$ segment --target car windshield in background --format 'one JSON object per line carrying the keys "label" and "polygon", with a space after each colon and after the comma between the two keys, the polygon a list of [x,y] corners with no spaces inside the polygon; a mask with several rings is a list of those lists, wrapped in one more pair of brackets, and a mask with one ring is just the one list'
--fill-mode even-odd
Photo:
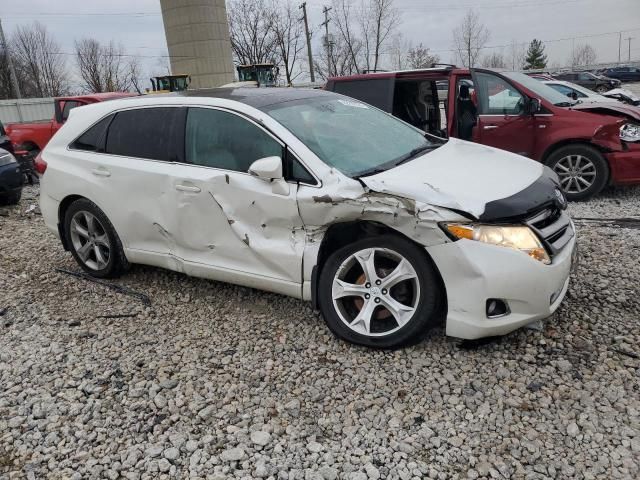
{"label": "car windshield in background", "polygon": [[364,176],[391,168],[441,144],[429,141],[422,132],[389,115],[374,107],[346,97],[322,97],[298,100],[271,105],[265,108],[268,113],[296,136],[325,163],[352,177]]}
{"label": "car windshield in background", "polygon": [[533,92],[541,98],[550,102],[557,106],[567,106],[577,103],[571,100],[566,96],[547,85],[529,76],[519,72],[504,72],[504,76],[519,83],[529,90]]}

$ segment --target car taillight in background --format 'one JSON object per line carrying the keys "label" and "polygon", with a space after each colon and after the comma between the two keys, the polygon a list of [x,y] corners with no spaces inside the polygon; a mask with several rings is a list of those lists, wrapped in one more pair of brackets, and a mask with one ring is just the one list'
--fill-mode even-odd
{"label": "car taillight in background", "polygon": [[34,167],[36,171],[39,175],[43,175],[45,173],[47,166],[47,164],[42,157],[42,152],[39,152],[36,157],[34,161]]}

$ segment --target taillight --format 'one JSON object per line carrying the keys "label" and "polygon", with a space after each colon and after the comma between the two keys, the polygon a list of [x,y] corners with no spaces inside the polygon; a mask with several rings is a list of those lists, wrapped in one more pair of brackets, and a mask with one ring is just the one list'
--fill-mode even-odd
{"label": "taillight", "polygon": [[43,175],[45,172],[47,168],[47,163],[42,157],[42,152],[39,152],[36,157],[34,161],[34,168],[39,175]]}

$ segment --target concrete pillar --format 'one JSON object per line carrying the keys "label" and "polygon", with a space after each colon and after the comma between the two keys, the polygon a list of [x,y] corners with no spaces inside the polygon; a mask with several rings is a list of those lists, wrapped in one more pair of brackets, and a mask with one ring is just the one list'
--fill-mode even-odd
{"label": "concrete pillar", "polygon": [[228,24],[225,4],[225,0],[160,0],[162,13],[172,72],[174,74],[191,74],[191,89],[217,87],[234,81],[234,73]]}

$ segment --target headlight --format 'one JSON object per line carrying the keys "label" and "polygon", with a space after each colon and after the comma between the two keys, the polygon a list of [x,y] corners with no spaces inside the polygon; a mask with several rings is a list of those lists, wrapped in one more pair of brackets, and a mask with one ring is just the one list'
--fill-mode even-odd
{"label": "headlight", "polygon": [[531,257],[545,264],[550,264],[551,260],[544,247],[538,238],[528,226],[505,226],[473,224],[443,224],[443,227],[454,237],[458,239],[465,239],[477,241],[494,245],[506,247],[522,251]]}
{"label": "headlight", "polygon": [[17,162],[15,158],[11,153],[7,152],[2,152],[4,153],[0,153],[0,167],[14,163],[18,163]]}
{"label": "headlight", "polygon": [[636,142],[640,141],[640,125],[628,123],[623,125],[620,129],[620,139],[627,142]]}

